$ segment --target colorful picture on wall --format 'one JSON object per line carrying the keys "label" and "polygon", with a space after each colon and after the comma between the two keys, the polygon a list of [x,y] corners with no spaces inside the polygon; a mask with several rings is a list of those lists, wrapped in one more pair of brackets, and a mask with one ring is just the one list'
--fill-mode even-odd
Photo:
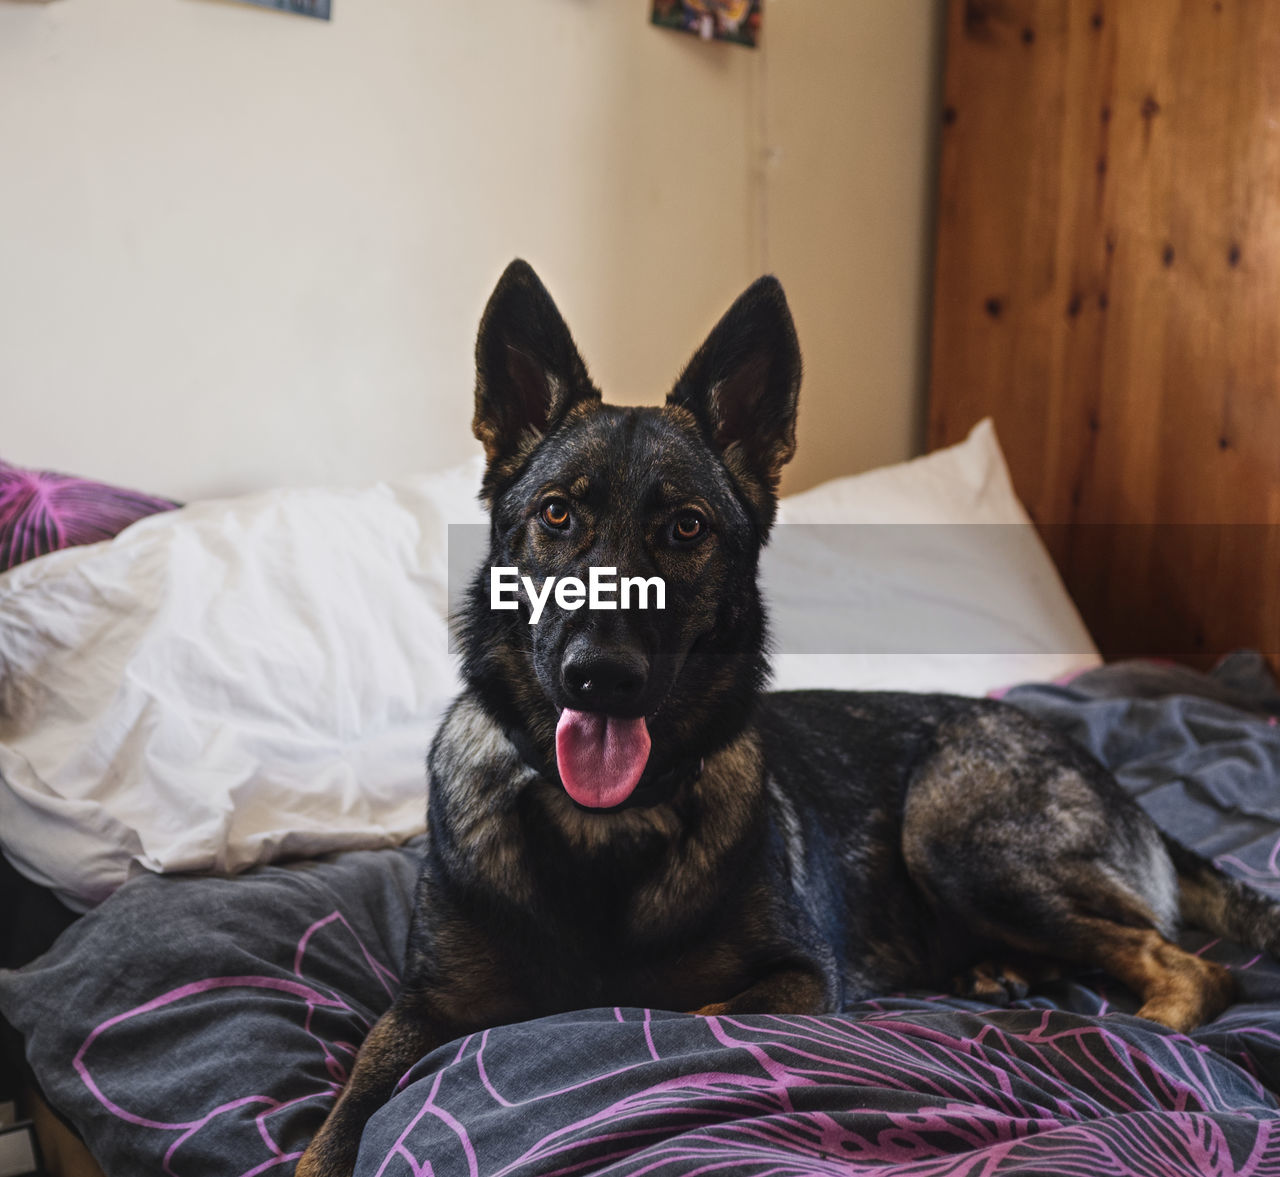
{"label": "colorful picture on wall", "polygon": [[300,14],[327,20],[331,18],[331,0],[241,0],[241,2],[292,13]]}
{"label": "colorful picture on wall", "polygon": [[753,47],[757,45],[762,16],[761,10],[762,0],[653,0],[652,23],[659,26],[693,33],[705,39],[728,41]]}

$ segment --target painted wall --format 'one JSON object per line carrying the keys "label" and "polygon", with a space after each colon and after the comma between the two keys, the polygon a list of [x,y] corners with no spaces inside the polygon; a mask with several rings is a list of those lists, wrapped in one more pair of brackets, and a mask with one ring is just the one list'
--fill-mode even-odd
{"label": "painted wall", "polygon": [[468,452],[473,333],[488,290],[510,257],[527,256],[555,295],[608,399],[656,401],[727,303],[763,268],[773,268],[790,292],[808,364],[800,448],[787,488],[908,456],[919,436],[939,0],[769,0],[763,52],[706,44],[648,26],[646,0],[336,0],[331,24],[213,0],[57,0],[49,6],[0,2],[0,456],[189,498],[278,484],[359,483],[442,465]]}

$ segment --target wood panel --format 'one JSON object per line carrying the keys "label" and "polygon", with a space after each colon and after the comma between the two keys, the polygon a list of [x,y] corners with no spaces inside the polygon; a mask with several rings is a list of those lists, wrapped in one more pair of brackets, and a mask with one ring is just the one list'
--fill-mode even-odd
{"label": "wood panel", "polygon": [[943,118],[928,432],[930,447],[955,442],[982,416],[993,415],[1017,488],[1041,529],[1091,630],[1107,656],[1164,655],[1201,663],[1240,645],[1280,654],[1280,3],[1255,0],[950,0]]}

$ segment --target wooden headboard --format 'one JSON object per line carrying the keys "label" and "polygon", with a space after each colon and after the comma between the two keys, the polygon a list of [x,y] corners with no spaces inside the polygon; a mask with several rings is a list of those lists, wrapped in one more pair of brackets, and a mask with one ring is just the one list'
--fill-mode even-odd
{"label": "wooden headboard", "polygon": [[1042,530],[1086,621],[1106,656],[1163,655],[1200,664],[1241,645],[1280,655],[1280,4],[1226,0],[950,0],[939,191],[928,439],[931,447],[955,442],[982,416],[993,416],[1017,489]]}

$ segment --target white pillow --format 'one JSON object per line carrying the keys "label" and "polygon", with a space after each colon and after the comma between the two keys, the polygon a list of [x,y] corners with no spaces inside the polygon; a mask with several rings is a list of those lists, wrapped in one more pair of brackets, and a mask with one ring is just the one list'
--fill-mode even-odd
{"label": "white pillow", "polygon": [[[137,871],[235,871],[260,861],[396,843],[424,828],[426,748],[459,680],[447,640],[448,548],[453,546],[454,586],[482,528],[466,528],[447,544],[447,523],[485,524],[477,499],[479,459],[458,469],[361,491],[287,490],[192,506],[143,519],[109,542],[53,553],[0,575],[0,845],[15,867],[80,908],[95,904]],[[899,687],[972,693],[1097,664],[1096,653],[1014,496],[990,425],[984,422],[964,443],[913,462],[832,483],[786,500],[764,565],[780,648],[777,686]],[[869,529],[896,542],[849,560],[846,527],[805,527],[803,523],[890,522],[1004,525],[993,532],[1031,535],[1012,561],[986,544],[966,552],[966,527]],[[906,608],[907,625],[982,626],[972,652],[870,653]],[[849,618],[855,629],[831,644]]]}
{"label": "white pillow", "polygon": [[0,842],[14,866],[79,909],[97,903],[138,870],[235,872],[256,862],[400,842],[425,826],[425,751],[443,709],[459,686],[446,638],[447,523],[483,521],[477,496],[479,459],[455,470],[360,491],[290,490],[197,504],[142,520],[108,542],[53,553],[0,575]]}
{"label": "white pillow", "polygon": [[990,419],[978,423],[964,442],[911,461],[836,480],[782,500],[771,543],[761,559],[774,636],[774,688],[896,689],[982,695],[1019,682],[1060,678],[1100,664],[1098,653],[1013,487]]}

